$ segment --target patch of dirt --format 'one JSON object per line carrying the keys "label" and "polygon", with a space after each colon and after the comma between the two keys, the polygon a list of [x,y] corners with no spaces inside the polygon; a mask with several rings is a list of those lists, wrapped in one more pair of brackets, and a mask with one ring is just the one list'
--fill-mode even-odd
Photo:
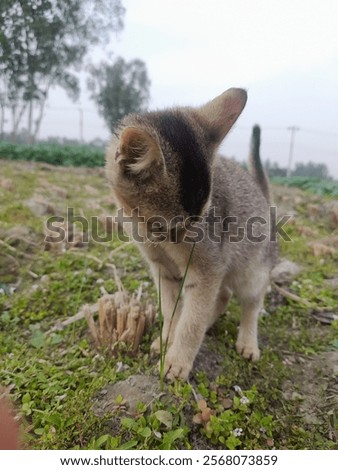
{"label": "patch of dirt", "polygon": [[216,377],[224,373],[224,368],[222,364],[223,360],[222,354],[216,352],[211,350],[208,346],[206,339],[202,344],[194,363],[193,373],[201,371],[205,373],[210,381],[215,381]]}
{"label": "patch of dirt", "polygon": [[[93,413],[97,416],[102,417],[107,413],[113,413],[119,410],[126,411],[129,415],[137,414],[137,405],[141,402],[147,406],[156,399],[161,397],[163,395],[160,390],[159,376],[143,375],[138,374],[129,376],[126,380],[118,382],[114,384],[109,384],[97,394],[94,400],[93,408]],[[122,402],[120,399],[122,397]]]}
{"label": "patch of dirt", "polygon": [[309,425],[318,425],[325,424],[328,428],[328,438],[338,442],[338,430],[334,428],[334,416],[338,411],[338,351],[329,351],[310,358],[299,354],[287,356],[283,363],[290,369],[290,377],[282,386],[283,394],[286,400],[298,402],[298,410],[304,421]]}

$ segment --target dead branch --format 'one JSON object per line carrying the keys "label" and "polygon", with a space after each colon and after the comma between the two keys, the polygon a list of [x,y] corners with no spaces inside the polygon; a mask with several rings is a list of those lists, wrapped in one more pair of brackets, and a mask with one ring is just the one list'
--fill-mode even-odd
{"label": "dead branch", "polygon": [[290,292],[274,283],[271,285],[282,295],[286,298],[290,299],[296,302],[300,303],[309,308],[312,315],[316,320],[324,324],[330,324],[334,321],[338,319],[337,313],[331,311],[332,309],[324,307],[316,307],[307,300],[300,297],[295,294]]}
{"label": "dead branch", "polygon": [[273,282],[272,284],[275,289],[282,295],[285,297],[290,299],[294,301],[302,304],[312,309],[313,307],[313,305],[306,299],[304,299],[300,297],[295,294],[290,292],[283,288],[279,286],[275,283]]}

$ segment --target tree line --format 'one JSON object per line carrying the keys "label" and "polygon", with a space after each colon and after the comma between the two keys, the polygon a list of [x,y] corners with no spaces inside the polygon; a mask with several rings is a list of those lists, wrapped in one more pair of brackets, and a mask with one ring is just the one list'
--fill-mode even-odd
{"label": "tree line", "polygon": [[[308,163],[296,163],[294,168],[291,172],[291,176],[304,177],[324,179],[332,179],[329,173],[329,171],[326,165],[321,163],[306,162]],[[272,163],[269,159],[265,161],[264,166],[270,177],[287,177],[287,168],[280,167],[276,161]]]}
{"label": "tree line", "polygon": [[[78,71],[84,68],[85,60],[94,46],[99,46],[107,43],[111,34],[123,31],[125,10],[120,0],[1,0],[0,7],[0,137],[4,137],[5,121],[11,121],[11,137],[14,142],[25,117],[27,121],[27,142],[32,143],[37,139],[49,93],[52,87],[58,86],[64,89],[73,101],[78,101],[81,92]],[[121,56],[114,59],[110,54],[107,59],[98,64],[91,63],[85,68],[88,75],[87,84],[91,96],[109,128],[112,129],[118,120],[126,114],[144,110],[148,104],[150,83],[145,63],[140,58],[127,62]]]}

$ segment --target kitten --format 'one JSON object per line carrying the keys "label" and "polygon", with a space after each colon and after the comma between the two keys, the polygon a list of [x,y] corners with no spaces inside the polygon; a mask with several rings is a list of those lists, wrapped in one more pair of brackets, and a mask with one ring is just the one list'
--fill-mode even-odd
{"label": "kitten", "polygon": [[[128,225],[141,252],[148,262],[157,288],[160,275],[163,318],[163,342],[168,338],[169,347],[165,359],[165,373],[170,380],[177,378],[187,379],[206,332],[224,310],[233,293],[241,304],[242,314],[236,346],[238,352],[247,359],[258,360],[260,355],[257,338],[257,322],[269,281],[269,275],[275,260],[275,243],[270,241],[269,216],[269,183],[261,164],[259,154],[260,129],[254,128],[251,153],[252,176],[235,161],[219,157],[217,149],[241,113],[246,103],[247,97],[245,90],[233,88],[198,108],[186,107],[126,116],[118,126],[106,153],[106,169],[117,207],[123,209],[134,223]],[[183,296],[180,300],[175,315],[171,318],[185,270],[193,248],[194,248],[185,283]],[[153,350],[158,351],[160,342],[158,337],[151,346]],[[260,223],[258,235],[256,223]]]}

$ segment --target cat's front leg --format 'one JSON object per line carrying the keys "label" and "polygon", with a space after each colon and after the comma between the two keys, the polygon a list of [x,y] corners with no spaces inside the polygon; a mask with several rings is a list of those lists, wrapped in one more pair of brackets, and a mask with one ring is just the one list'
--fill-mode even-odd
{"label": "cat's front leg", "polygon": [[178,378],[187,379],[192,368],[196,356],[202,343],[214,312],[215,304],[219,290],[220,284],[220,279],[216,276],[210,276],[206,279],[200,275],[193,274],[188,276],[184,289],[184,295],[182,312],[176,326],[174,340],[166,355],[164,369],[166,377],[170,380],[174,380]]}
{"label": "cat's front leg", "polygon": [[178,298],[180,289],[181,278],[175,276],[171,273],[162,269],[161,284],[161,307],[163,319],[162,338],[158,337],[154,340],[151,346],[152,351],[157,354],[161,353],[161,339],[163,347],[167,341],[169,347],[171,343],[174,335],[177,322],[180,317],[181,313],[182,301]]}
{"label": "cat's front leg", "polygon": [[141,251],[147,259],[157,290],[161,295],[161,308],[163,320],[162,334],[162,338],[158,337],[154,340],[151,346],[151,351],[157,354],[161,352],[161,342],[163,346],[168,342],[168,346],[171,344],[175,329],[176,324],[180,316],[182,301],[178,298],[179,296],[182,279],[179,269],[176,265],[165,253],[160,247],[148,247],[142,246]]}

